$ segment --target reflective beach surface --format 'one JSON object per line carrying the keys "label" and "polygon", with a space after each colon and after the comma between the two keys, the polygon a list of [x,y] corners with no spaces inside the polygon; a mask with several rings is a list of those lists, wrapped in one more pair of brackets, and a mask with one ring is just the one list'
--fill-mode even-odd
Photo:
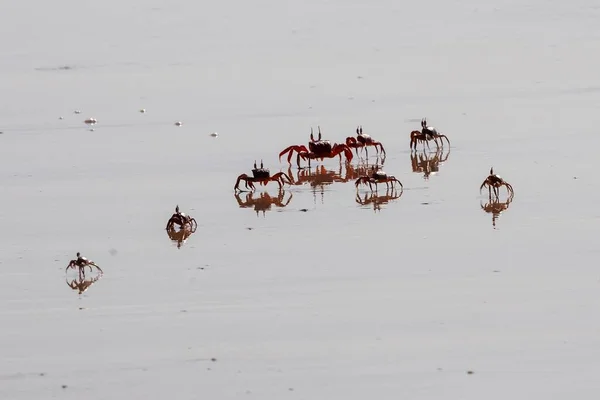
{"label": "reflective beach surface", "polygon": [[[0,244],[0,398],[14,400],[55,399],[227,399],[252,397],[263,399],[467,399],[596,398],[600,387],[600,281],[598,236],[600,89],[600,8],[594,1],[454,2],[432,1],[407,4],[388,1],[275,2],[107,1],[13,2],[0,15]],[[309,145],[311,128],[335,144],[356,136],[357,125],[385,146],[385,160],[372,149],[353,151],[352,161],[330,157],[299,170],[295,158],[277,157],[288,145]],[[254,192],[233,192],[237,176],[250,173],[257,159],[273,174],[284,171],[294,183],[257,185]],[[451,140],[451,146],[410,149],[410,134],[424,119]],[[402,192],[378,183],[377,193],[355,181],[376,166],[403,182]],[[514,187],[515,196],[509,201],[503,187],[498,199],[479,189],[491,169]],[[198,222],[196,232],[164,229],[176,206]],[[98,264],[104,273],[64,269],[77,252]]]}

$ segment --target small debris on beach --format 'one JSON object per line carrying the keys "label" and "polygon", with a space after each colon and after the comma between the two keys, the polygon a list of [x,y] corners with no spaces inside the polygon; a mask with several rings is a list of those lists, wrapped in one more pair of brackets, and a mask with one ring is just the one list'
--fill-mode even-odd
{"label": "small debris on beach", "polygon": [[94,118],[89,118],[85,120],[84,123],[89,124],[96,124],[97,122],[98,121]]}
{"label": "small debris on beach", "polygon": [[177,121],[176,123],[175,121],[175,126],[182,126],[182,122],[181,121]]}
{"label": "small debris on beach", "polygon": [[59,118],[59,120],[63,120],[64,119],[61,115]]}
{"label": "small debris on beach", "polygon": [[82,112],[80,110],[76,110],[75,109],[74,114],[79,114]]}
{"label": "small debris on beach", "polygon": [[216,132],[214,132],[209,135],[213,137],[218,137],[218,133]]}
{"label": "small debris on beach", "polygon": [[474,371],[470,370],[466,372],[468,373],[467,374],[471,375],[474,374]]}
{"label": "small debris on beach", "polygon": [[143,108],[138,111],[141,113],[145,113],[146,111],[147,110]]}

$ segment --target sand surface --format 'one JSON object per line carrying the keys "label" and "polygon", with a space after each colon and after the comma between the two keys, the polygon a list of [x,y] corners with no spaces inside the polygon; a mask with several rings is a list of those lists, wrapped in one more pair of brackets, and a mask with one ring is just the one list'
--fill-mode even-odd
{"label": "sand surface", "polygon": [[[598,235],[598,121],[600,117],[600,8],[595,1],[432,1],[401,3],[391,1],[223,2],[112,1],[11,2],[0,15],[0,285],[0,398],[8,400],[61,399],[287,399],[596,399],[600,389],[600,281]],[[286,188],[282,206],[260,212],[239,205],[233,191],[234,179],[261,158],[272,173],[289,169],[276,155],[290,144],[307,144],[310,127],[320,126],[325,138],[340,143],[360,125],[386,148],[385,170],[404,183],[404,195],[379,206],[358,204],[351,174],[335,158],[299,175],[305,183]],[[452,149],[428,180],[413,170],[408,136],[423,116],[451,139]],[[515,187],[515,199],[496,221],[480,207],[488,198],[477,190],[491,167]],[[66,285],[77,276],[63,271],[78,250],[99,264],[105,275],[81,295]],[[198,229],[179,249],[163,229],[176,204],[198,220]],[[272,198],[278,197],[275,184],[265,189]],[[82,120],[96,117],[94,132]],[[295,164],[290,173],[299,180]]]}

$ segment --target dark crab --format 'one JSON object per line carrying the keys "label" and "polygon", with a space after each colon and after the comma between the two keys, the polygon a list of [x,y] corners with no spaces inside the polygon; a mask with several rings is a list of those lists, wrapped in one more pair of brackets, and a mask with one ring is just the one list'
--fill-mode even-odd
{"label": "dark crab", "polygon": [[85,267],[89,267],[91,273],[93,270],[92,266],[96,268],[101,275],[103,273],[102,269],[91,260],[89,260],[85,257],[82,257],[80,253],[78,252],[76,253],[77,259],[71,260],[65,270],[65,274],[69,268],[76,269],[77,267],[79,274],[79,278],[84,280],[85,276]]}
{"label": "dark crab", "polygon": [[242,174],[238,176],[234,187],[234,191],[242,191],[239,187],[241,181],[244,181],[246,188],[254,191],[255,189],[254,183],[258,183],[266,186],[270,182],[278,182],[280,191],[285,183],[292,184],[292,182],[289,176],[283,172],[276,173],[271,177],[269,169],[265,168],[261,159],[260,168],[257,168],[256,161],[254,163],[254,167],[252,171],[252,176],[248,176],[247,174]]}
{"label": "dark crab", "polygon": [[[450,147],[450,142],[446,135],[439,133],[435,127],[427,125],[426,117],[421,120],[421,131],[412,131],[410,135],[411,140],[410,145],[411,149],[416,149],[418,143],[426,144],[429,150],[429,141],[433,140],[436,145],[436,149],[439,149],[440,145],[443,149],[443,139],[445,139]],[[441,141],[438,143],[438,139]]]}
{"label": "dark crab", "polygon": [[166,229],[169,230],[173,229],[176,224],[182,229],[190,229],[192,233],[196,231],[197,225],[195,218],[180,212],[178,205],[177,204],[174,214],[170,218],[166,226]]}
{"label": "dark crab", "polygon": [[362,176],[357,179],[355,185],[358,190],[360,184],[368,185],[373,191],[372,185],[375,185],[375,191],[377,191],[377,185],[380,183],[385,183],[388,190],[390,186],[390,183],[393,189],[396,183],[398,183],[403,191],[403,185],[396,177],[389,175],[382,170],[376,165],[372,170],[371,174],[366,176]]}
{"label": "dark crab", "polygon": [[385,158],[385,150],[381,142],[376,141],[369,135],[363,133],[362,126],[358,126],[356,130],[356,137],[346,137],[346,145],[351,148],[355,149],[357,156],[358,156],[358,148],[364,148],[368,158],[368,147],[371,146],[375,147],[376,154],[379,154],[380,149],[382,154]]}
{"label": "dark crab", "polygon": [[499,192],[501,187],[506,187],[508,195],[511,201],[514,196],[514,191],[512,185],[507,182],[502,178],[498,175],[493,173],[493,166],[490,170],[490,174],[483,182],[480,187],[480,194],[484,187],[488,187],[490,200],[492,197],[492,190],[497,200],[499,197]]}
{"label": "dark crab", "polygon": [[313,129],[311,128],[310,141],[308,144],[308,149],[303,145],[292,145],[280,152],[279,157],[280,161],[282,156],[289,152],[287,160],[291,165],[291,158],[295,150],[297,153],[297,164],[299,169],[301,168],[300,163],[300,159],[307,160],[309,169],[311,160],[319,160],[323,161],[326,158],[334,158],[339,155],[341,163],[342,152],[348,161],[352,161],[353,155],[351,149],[345,144],[340,144],[334,143],[333,146],[329,140],[323,140],[319,126],[318,131],[318,140],[314,139]]}

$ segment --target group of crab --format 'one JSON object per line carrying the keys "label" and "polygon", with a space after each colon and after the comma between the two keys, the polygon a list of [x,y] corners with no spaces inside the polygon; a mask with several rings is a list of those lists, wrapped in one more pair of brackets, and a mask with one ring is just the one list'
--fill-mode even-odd
{"label": "group of crab", "polygon": [[[319,125],[317,139],[315,139],[312,127],[308,147],[304,145],[292,145],[279,152],[279,160],[287,154],[287,160],[290,165],[294,152],[296,152],[296,162],[299,169],[302,169],[301,160],[307,161],[309,169],[313,159],[322,161],[326,158],[332,158],[339,157],[341,162],[343,154],[347,162],[351,162],[353,158],[352,148],[356,151],[358,157],[358,149],[364,149],[368,158],[368,147],[374,147],[377,155],[386,156],[384,145],[363,132],[362,126],[356,127],[356,137],[347,137],[345,143],[333,143],[322,138],[321,130]],[[241,191],[240,184],[243,180],[246,189],[255,190],[254,184],[266,185],[270,182],[277,182],[280,189],[286,184],[293,184],[291,178],[282,171],[271,176],[269,169],[265,168],[261,159],[260,168],[258,168],[255,160],[251,176],[244,174],[239,175],[234,186],[234,191]],[[410,133],[410,148],[416,150],[419,144],[430,149],[429,143],[433,141],[437,149],[444,146],[443,139],[451,146],[447,135],[440,133],[435,127],[427,125],[427,121],[424,117],[421,121],[421,130],[415,130]],[[403,191],[403,185],[395,176],[389,175],[375,164],[367,175],[361,176],[354,182],[357,189],[361,184],[368,185],[373,192],[373,185],[377,192],[377,185],[385,183],[387,188],[392,187],[397,183]],[[493,192],[498,199],[500,187],[506,187],[510,200],[515,195],[512,186],[505,181],[498,175],[494,174],[492,168],[489,176],[485,179],[480,188],[489,187],[490,200]]]}
{"label": "group of crab", "polygon": [[[353,158],[352,148],[356,151],[358,157],[358,149],[364,149],[368,158],[368,147],[374,147],[378,156],[381,151],[381,155],[385,156],[385,150],[381,142],[374,140],[370,135],[363,133],[362,125],[356,128],[356,137],[347,137],[345,143],[333,143],[329,140],[323,139],[320,126],[318,126],[318,139],[315,139],[312,127],[308,147],[304,145],[291,145],[279,153],[279,160],[287,154],[287,160],[290,165],[294,152],[297,152],[296,161],[298,168],[302,170],[301,160],[306,161],[310,169],[312,160],[322,161],[326,158],[339,157],[341,162],[343,155],[347,162],[351,162]],[[246,188],[255,191],[255,183],[266,185],[270,182],[277,182],[280,189],[286,184],[293,184],[292,180],[287,174],[280,172],[271,176],[269,169],[265,168],[262,161],[259,169],[255,161],[251,176],[244,174],[239,175],[234,186],[234,191],[241,191],[240,184],[243,180]],[[372,191],[374,185],[376,191],[378,183],[386,183],[387,187],[398,183],[402,189],[402,183],[396,178],[387,174],[376,165],[369,174],[358,178],[355,183],[357,187],[361,184],[369,185]]]}
{"label": "group of crab", "polygon": [[[386,152],[382,143],[373,139],[370,135],[363,133],[362,125],[356,128],[356,137],[347,137],[345,143],[338,144],[322,138],[321,128],[318,126],[318,139],[314,138],[312,127],[308,147],[301,145],[291,145],[279,153],[279,159],[287,153],[287,160],[290,165],[293,152],[297,153],[296,162],[301,170],[300,160],[307,161],[309,169],[311,160],[318,160],[322,161],[326,158],[333,158],[344,155],[349,164],[353,158],[352,148],[356,151],[357,157],[359,149],[364,149],[367,156],[369,147],[374,147],[377,155],[385,156]],[[251,176],[244,174],[239,175],[234,186],[234,191],[242,191],[239,187],[243,180],[246,189],[253,191],[257,188],[255,184],[266,185],[270,182],[276,182],[281,190],[284,184],[294,184],[288,173],[281,172],[271,175],[269,169],[265,168],[261,159],[260,168],[255,161]],[[174,213],[167,222],[166,229],[171,239],[178,241],[178,248],[184,240],[196,231],[197,225],[195,218],[180,212],[178,204]],[[443,146],[444,138],[450,147],[450,142],[446,135],[439,133],[435,127],[428,126],[425,117],[421,121],[421,131],[415,130],[410,133],[410,148],[416,150],[418,144],[429,147],[429,142],[433,141],[438,149]],[[400,185],[401,193],[403,189],[402,183],[395,177],[387,174],[376,163],[366,175],[359,176],[354,183],[357,188],[362,184],[368,185],[373,192],[373,185],[376,193],[378,184],[385,183],[389,190],[390,184],[393,190],[396,183]],[[513,186],[495,173],[492,167],[488,176],[480,186],[480,193],[484,188],[488,188],[490,200],[497,204],[500,194],[500,188],[505,187],[508,193],[508,202],[512,201],[514,194]],[[100,276],[104,273],[98,265],[77,253],[77,259],[71,260],[67,268],[79,269],[79,278],[82,283],[85,276],[85,268],[97,268]],[[181,229],[175,230],[176,224]]]}

